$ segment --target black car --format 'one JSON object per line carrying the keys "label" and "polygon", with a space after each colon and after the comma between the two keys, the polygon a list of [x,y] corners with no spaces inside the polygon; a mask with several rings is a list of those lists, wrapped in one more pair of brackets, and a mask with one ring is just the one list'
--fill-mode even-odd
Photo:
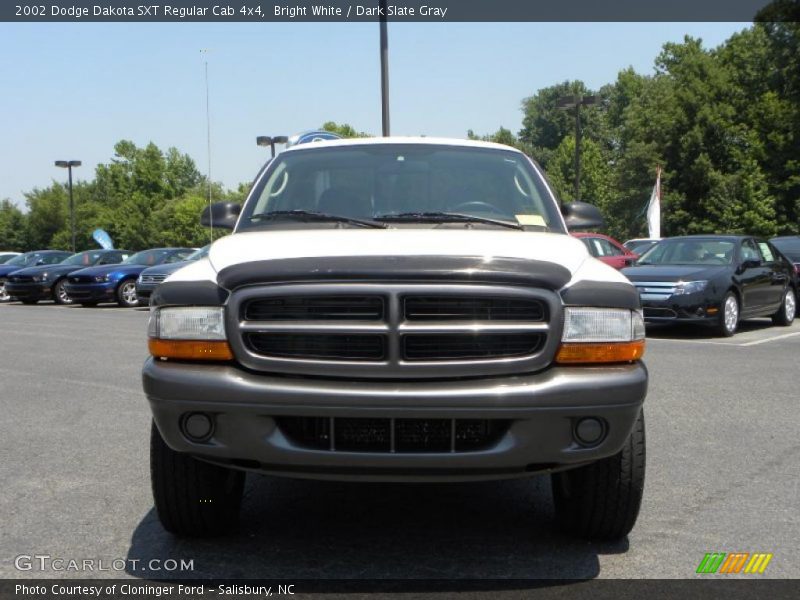
{"label": "black car", "polygon": [[[795,272],[796,290],[800,285],[800,235],[794,235],[792,236],[784,236],[772,238],[769,242],[775,247],[789,260],[793,263]],[[800,313],[800,302],[797,309]]]}
{"label": "black car", "polygon": [[211,245],[209,244],[193,253],[185,258],[176,257],[176,262],[170,262],[145,269],[139,276],[136,282],[136,293],[139,306],[149,306],[150,298],[152,293],[158,285],[166,279],[171,274],[184,267],[189,263],[207,256]]}
{"label": "black car", "polygon": [[9,275],[14,272],[28,267],[57,264],[72,255],[71,252],[55,250],[39,250],[29,252],[19,255],[2,265],[0,265],[0,302],[8,302],[12,297],[6,292],[5,287],[6,281]]}
{"label": "black car", "polygon": [[790,325],[795,317],[797,292],[793,266],[779,251],[767,241],[740,235],[704,235],[669,238],[661,241],[639,258],[635,266],[623,269],[622,273],[632,281],[639,291],[645,319],[649,322],[690,322],[711,325],[723,336],[730,336],[734,334],[741,319],[770,315],[776,325]]}
{"label": "black car", "polygon": [[127,258],[132,252],[125,250],[109,250],[98,249],[81,252],[70,256],[60,263],[26,268],[16,271],[9,275],[6,285],[7,293],[26,304],[35,304],[40,300],[52,298],[57,304],[72,304],[72,300],[67,293],[64,286],[67,277],[70,273],[90,266],[99,265],[116,264]]}

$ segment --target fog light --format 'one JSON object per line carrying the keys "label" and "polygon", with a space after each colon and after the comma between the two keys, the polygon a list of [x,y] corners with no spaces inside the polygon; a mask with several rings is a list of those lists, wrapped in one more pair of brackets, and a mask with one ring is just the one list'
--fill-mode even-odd
{"label": "fog light", "polygon": [[183,418],[182,427],[184,434],[190,441],[197,442],[203,442],[208,440],[211,436],[213,432],[213,421],[209,416],[203,413],[192,413],[187,415]]}
{"label": "fog light", "polygon": [[605,427],[602,421],[595,418],[583,418],[576,423],[574,431],[574,435],[578,442],[584,445],[594,445],[600,442],[605,435]]}

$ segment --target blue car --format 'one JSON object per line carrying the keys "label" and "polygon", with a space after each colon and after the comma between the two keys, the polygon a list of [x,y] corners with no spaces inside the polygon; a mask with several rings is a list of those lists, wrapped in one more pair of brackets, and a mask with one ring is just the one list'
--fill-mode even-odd
{"label": "blue car", "polygon": [[149,306],[150,298],[152,293],[158,285],[166,279],[171,274],[184,267],[189,263],[207,257],[211,244],[208,245],[198,250],[189,256],[183,261],[170,263],[148,268],[142,272],[136,282],[136,291],[139,306]]}
{"label": "blue car", "polygon": [[132,253],[126,250],[110,250],[96,249],[78,253],[70,256],[65,260],[57,264],[46,265],[24,268],[10,274],[6,283],[6,290],[9,295],[26,304],[36,304],[39,300],[52,299],[58,304],[71,304],[72,300],[64,288],[68,274],[88,266],[116,264],[128,258]]}
{"label": "blue car", "polygon": [[5,288],[8,277],[11,273],[27,267],[57,264],[72,255],[72,252],[53,250],[39,250],[22,254],[12,259],[4,264],[0,265],[0,302],[8,302],[11,298]]}
{"label": "blue car", "polygon": [[64,286],[66,292],[72,300],[85,306],[94,306],[102,302],[115,302],[124,307],[132,307],[137,305],[135,282],[142,271],[148,267],[183,260],[197,250],[193,248],[156,248],[142,251],[134,254],[120,264],[90,267],[76,271],[69,275]]}

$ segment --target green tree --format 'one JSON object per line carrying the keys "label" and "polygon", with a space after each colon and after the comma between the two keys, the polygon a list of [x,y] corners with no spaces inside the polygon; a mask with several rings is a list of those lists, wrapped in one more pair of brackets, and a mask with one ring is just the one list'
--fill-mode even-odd
{"label": "green tree", "polygon": [[8,199],[3,199],[0,203],[0,249],[10,251],[23,251],[28,249],[26,235],[27,229],[26,222],[26,218],[22,211]]}
{"label": "green tree", "polygon": [[350,125],[346,123],[338,124],[333,121],[328,121],[322,125],[321,130],[328,131],[337,134],[344,138],[356,138],[373,137],[369,134],[364,132],[359,132]]}

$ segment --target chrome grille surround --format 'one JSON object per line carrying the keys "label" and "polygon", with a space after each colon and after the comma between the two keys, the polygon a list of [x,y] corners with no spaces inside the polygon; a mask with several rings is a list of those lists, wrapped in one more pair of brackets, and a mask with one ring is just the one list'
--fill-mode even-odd
{"label": "chrome grille surround", "polygon": [[[416,378],[481,377],[529,373],[544,369],[553,361],[561,337],[563,308],[558,293],[545,289],[479,284],[444,284],[327,282],[320,283],[286,284],[244,287],[234,291],[229,298],[226,314],[228,337],[237,360],[245,367],[257,371],[327,377],[393,379]],[[245,319],[245,309],[249,302],[269,297],[316,296],[381,296],[384,304],[383,318],[370,321],[359,320],[257,321]],[[464,321],[448,320],[409,321],[404,318],[403,308],[405,296],[448,296],[464,298],[500,298],[537,300],[544,307],[543,318],[537,321],[481,320]],[[245,340],[249,335],[270,333],[313,335],[379,335],[384,337],[386,351],[384,360],[329,360],[304,357],[267,356],[254,350]],[[404,336],[425,335],[472,334],[478,336],[482,334],[537,334],[543,339],[530,354],[498,357],[442,360],[405,360],[402,355]]]}
{"label": "chrome grille surround", "polygon": [[141,275],[139,279],[141,283],[146,284],[162,283],[168,276],[167,274],[159,274],[151,275]]}
{"label": "chrome grille surround", "polygon": [[667,300],[675,293],[676,287],[675,282],[669,281],[652,282],[632,281],[633,284],[639,293],[642,302],[651,301],[662,301]]}

